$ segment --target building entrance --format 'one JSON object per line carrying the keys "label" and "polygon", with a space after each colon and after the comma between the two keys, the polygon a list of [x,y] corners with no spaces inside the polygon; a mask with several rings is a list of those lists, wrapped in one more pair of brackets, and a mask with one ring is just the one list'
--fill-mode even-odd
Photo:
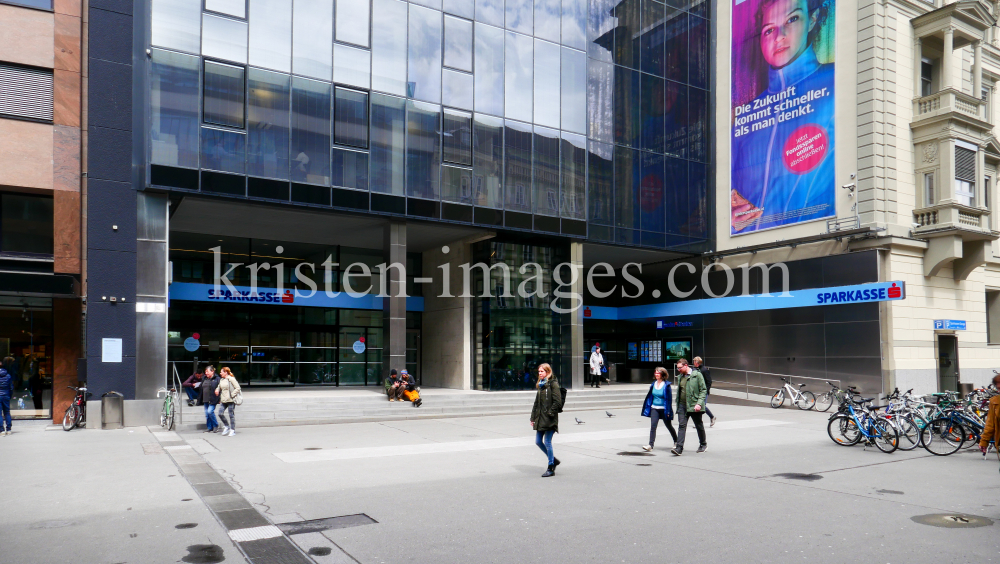
{"label": "building entrance", "polygon": [[3,366],[13,378],[14,392],[11,403],[11,415],[15,418],[50,418],[52,398],[53,337],[52,324],[52,298],[37,298],[0,296],[0,357]]}
{"label": "building entrance", "polygon": [[959,378],[959,365],[957,337],[953,335],[938,335],[938,375],[939,379],[938,386],[939,391],[957,391]]}

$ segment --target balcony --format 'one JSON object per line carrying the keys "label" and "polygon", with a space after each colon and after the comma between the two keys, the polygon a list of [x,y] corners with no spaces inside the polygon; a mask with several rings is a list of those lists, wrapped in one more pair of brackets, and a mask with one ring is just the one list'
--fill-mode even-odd
{"label": "balcony", "polygon": [[911,235],[915,238],[927,239],[929,246],[924,258],[924,276],[933,276],[946,266],[952,266],[956,280],[964,280],[978,266],[991,256],[991,242],[1000,238],[1000,233],[994,231],[990,228],[989,209],[973,207],[947,200],[934,205],[913,210],[914,228]]}
{"label": "balcony", "polygon": [[965,93],[949,88],[914,100],[914,118],[913,127],[942,119],[954,119],[982,129],[989,129],[990,126],[986,110],[986,103],[980,99]]}

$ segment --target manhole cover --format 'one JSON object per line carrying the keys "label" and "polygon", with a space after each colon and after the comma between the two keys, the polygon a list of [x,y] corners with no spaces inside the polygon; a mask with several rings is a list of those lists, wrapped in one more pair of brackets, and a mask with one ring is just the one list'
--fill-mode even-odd
{"label": "manhole cover", "polygon": [[960,514],[929,514],[911,517],[911,520],[917,523],[927,525],[944,528],[975,528],[989,526],[993,524],[993,520],[984,517]]}
{"label": "manhole cover", "polygon": [[817,474],[795,473],[780,473],[772,476],[775,477],[779,477],[787,479],[807,481],[814,481],[819,480],[823,478],[823,476]]}
{"label": "manhole cover", "polygon": [[650,453],[646,452],[621,451],[616,454],[623,456],[654,456]]}

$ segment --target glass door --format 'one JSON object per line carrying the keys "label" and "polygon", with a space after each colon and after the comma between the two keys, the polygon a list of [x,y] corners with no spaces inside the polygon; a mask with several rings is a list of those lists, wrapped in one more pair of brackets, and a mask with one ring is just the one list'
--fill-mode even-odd
{"label": "glass door", "polygon": [[939,391],[958,391],[959,370],[957,337],[953,335],[938,335],[938,342],[939,372]]}
{"label": "glass door", "polygon": [[366,367],[367,337],[365,328],[341,328],[339,332],[338,343],[339,376],[338,385],[366,385]]}

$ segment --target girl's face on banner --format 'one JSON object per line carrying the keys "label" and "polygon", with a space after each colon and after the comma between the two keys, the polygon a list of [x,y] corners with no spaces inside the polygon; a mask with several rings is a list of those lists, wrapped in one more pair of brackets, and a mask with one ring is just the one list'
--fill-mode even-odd
{"label": "girl's face on banner", "polygon": [[809,17],[807,0],[776,0],[764,5],[760,40],[762,53],[766,61],[774,68],[782,68],[794,60],[808,48],[808,35],[816,24],[815,17]]}

